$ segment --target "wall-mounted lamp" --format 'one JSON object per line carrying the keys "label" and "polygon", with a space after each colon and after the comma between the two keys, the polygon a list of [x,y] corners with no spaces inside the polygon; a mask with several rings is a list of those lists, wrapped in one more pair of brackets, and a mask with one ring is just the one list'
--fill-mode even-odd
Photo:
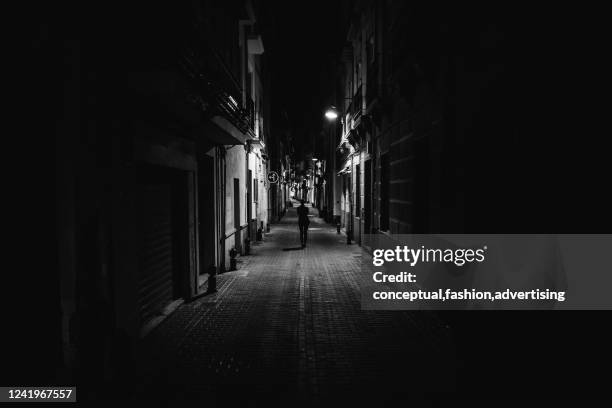
{"label": "wall-mounted lamp", "polygon": [[325,117],[329,120],[331,121],[337,119],[339,115],[337,110],[334,106],[330,106],[326,111],[325,113]]}

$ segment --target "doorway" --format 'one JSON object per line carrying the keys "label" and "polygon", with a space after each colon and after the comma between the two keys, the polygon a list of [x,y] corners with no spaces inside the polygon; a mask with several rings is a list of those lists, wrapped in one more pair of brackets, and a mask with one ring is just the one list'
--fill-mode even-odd
{"label": "doorway", "polygon": [[206,155],[201,157],[198,165],[199,169],[198,186],[199,193],[198,206],[198,211],[200,246],[200,268],[199,272],[200,280],[204,279],[206,274],[210,273],[211,269],[215,268],[216,260],[216,242],[215,238],[216,228],[215,219],[216,221],[215,206],[215,158]]}
{"label": "doorway", "polygon": [[253,215],[252,211],[253,203],[253,185],[252,170],[247,170],[247,179],[246,183],[247,191],[246,203],[247,211],[247,219],[246,221],[248,225],[248,236],[251,241],[253,240],[254,236],[252,229],[253,228],[252,221]]}
{"label": "doorway", "polygon": [[235,249],[239,252],[241,252],[241,240],[240,217],[240,181],[238,178],[234,178],[233,188],[234,202],[234,217],[235,239]]}
{"label": "doorway", "polygon": [[189,269],[188,262],[189,257],[188,242],[187,178],[185,172],[171,169],[147,166],[140,171],[140,178],[137,184],[137,203],[139,247],[138,254],[137,303],[141,326],[155,316],[169,303],[186,295],[185,286]]}
{"label": "doorway", "polygon": [[364,198],[364,212],[363,216],[364,220],[364,234],[371,234],[371,212],[372,208],[371,204],[372,188],[372,161],[368,159],[365,163]]}

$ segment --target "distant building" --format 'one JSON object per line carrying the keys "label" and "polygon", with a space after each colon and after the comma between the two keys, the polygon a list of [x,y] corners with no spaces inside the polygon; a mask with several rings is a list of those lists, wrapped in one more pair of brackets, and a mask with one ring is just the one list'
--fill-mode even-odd
{"label": "distant building", "polygon": [[285,214],[290,196],[292,181],[291,169],[292,141],[292,133],[288,113],[284,110],[278,110],[276,117],[276,121],[272,128],[272,135],[268,143],[270,170],[276,172],[279,176],[279,181],[270,185],[270,205],[271,211],[270,220],[277,221]]}

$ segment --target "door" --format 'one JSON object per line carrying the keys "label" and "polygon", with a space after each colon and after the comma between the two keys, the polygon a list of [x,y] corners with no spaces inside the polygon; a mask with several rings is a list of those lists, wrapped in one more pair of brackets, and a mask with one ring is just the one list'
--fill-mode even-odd
{"label": "door", "polygon": [[169,303],[181,296],[181,274],[187,266],[188,256],[186,251],[187,233],[187,216],[186,205],[187,195],[185,175],[170,170],[151,167],[143,170],[137,187],[138,195],[139,232],[140,240],[138,259],[137,292],[137,303],[141,327],[158,313]]}
{"label": "door", "polygon": [[233,194],[234,196],[234,217],[235,239],[235,247],[237,251],[241,252],[241,243],[240,216],[240,181],[238,178],[234,178]]}
{"label": "door", "polygon": [[[257,230],[260,217],[259,200],[259,192],[258,179],[256,178],[254,179],[253,180],[253,198],[255,210],[254,214],[254,218],[258,221],[255,224],[255,231]],[[257,235],[252,235],[255,236]]]}
{"label": "door", "polygon": [[364,221],[364,234],[371,234],[371,215],[372,207],[371,203],[372,189],[372,169],[371,160],[367,160],[365,163],[365,171],[364,178],[365,176],[364,187],[364,215],[363,213]]}
{"label": "door", "polygon": [[248,236],[253,242],[254,238],[252,228],[252,221],[253,215],[252,211],[253,207],[253,201],[252,174],[252,170],[248,170],[247,175],[246,188],[247,186],[247,195],[246,202],[247,212]]}

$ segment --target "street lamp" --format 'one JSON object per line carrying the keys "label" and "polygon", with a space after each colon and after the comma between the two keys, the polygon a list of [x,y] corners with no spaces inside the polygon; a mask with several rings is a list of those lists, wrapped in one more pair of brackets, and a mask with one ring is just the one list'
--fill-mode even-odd
{"label": "street lamp", "polygon": [[325,113],[325,117],[329,120],[332,121],[338,118],[338,113],[337,109],[333,106],[332,106],[328,108]]}

